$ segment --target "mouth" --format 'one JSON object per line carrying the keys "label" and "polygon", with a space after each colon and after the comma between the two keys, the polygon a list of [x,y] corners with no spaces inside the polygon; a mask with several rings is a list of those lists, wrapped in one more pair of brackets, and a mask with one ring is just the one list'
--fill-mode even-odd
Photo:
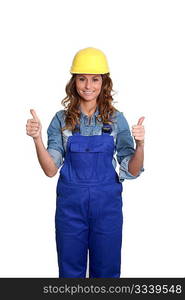
{"label": "mouth", "polygon": [[93,94],[95,92],[89,91],[83,91],[84,94],[89,95]]}

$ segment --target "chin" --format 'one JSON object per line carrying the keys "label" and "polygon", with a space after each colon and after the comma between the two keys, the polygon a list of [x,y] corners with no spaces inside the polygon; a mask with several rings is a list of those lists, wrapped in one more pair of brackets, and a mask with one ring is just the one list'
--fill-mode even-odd
{"label": "chin", "polygon": [[96,100],[98,98],[96,97],[91,97],[93,98],[81,96],[82,99],[88,101]]}

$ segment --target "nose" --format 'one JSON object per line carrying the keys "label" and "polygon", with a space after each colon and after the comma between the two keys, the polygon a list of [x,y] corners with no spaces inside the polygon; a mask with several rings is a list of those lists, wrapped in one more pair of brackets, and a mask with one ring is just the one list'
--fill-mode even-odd
{"label": "nose", "polygon": [[85,82],[85,87],[86,89],[90,89],[91,87],[91,83],[90,79],[87,79]]}

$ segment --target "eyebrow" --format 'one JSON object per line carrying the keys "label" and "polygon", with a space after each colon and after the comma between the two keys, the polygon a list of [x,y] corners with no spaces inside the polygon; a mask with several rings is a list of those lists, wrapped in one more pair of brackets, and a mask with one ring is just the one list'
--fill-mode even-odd
{"label": "eyebrow", "polygon": [[[86,76],[78,74],[77,76],[80,77],[86,77]],[[97,77],[99,77],[98,74],[94,76],[92,76],[92,78]]]}

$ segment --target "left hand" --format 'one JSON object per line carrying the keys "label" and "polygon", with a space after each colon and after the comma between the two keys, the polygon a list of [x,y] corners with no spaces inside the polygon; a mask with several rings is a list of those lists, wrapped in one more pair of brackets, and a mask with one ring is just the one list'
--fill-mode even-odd
{"label": "left hand", "polygon": [[137,145],[142,144],[144,144],[144,140],[145,130],[143,125],[142,124],[145,118],[146,117],[142,117],[140,118],[139,119],[137,125],[133,125],[132,128],[132,134],[134,137],[135,141]]}

